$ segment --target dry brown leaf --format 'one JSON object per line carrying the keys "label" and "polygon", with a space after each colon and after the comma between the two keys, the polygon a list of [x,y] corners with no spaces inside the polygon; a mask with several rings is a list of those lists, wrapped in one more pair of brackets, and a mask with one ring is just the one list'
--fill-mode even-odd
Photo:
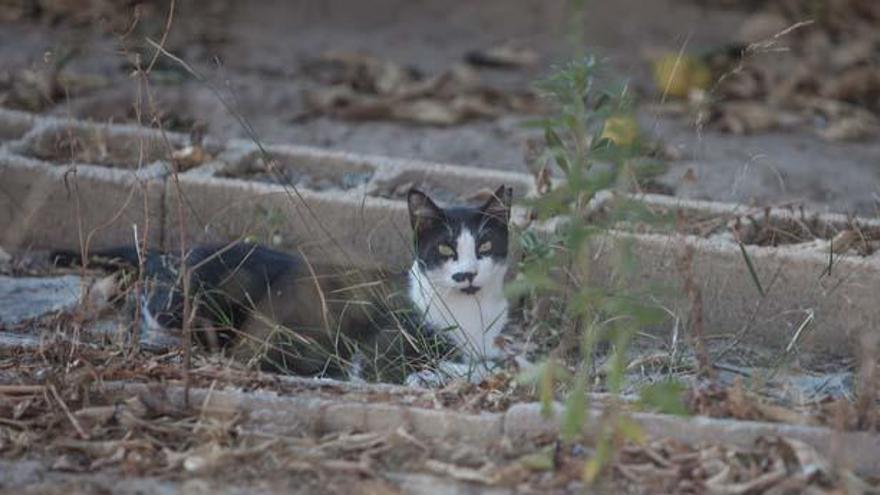
{"label": "dry brown leaf", "polygon": [[671,357],[670,353],[663,351],[660,351],[636,358],[627,364],[626,369],[627,372],[638,371],[644,368],[658,369],[659,368],[665,368],[669,366]]}
{"label": "dry brown leaf", "polygon": [[416,78],[414,71],[405,69],[399,65],[364,53],[352,52],[337,52],[331,51],[323,54],[316,59],[306,64],[305,70],[317,79],[324,83],[333,85],[344,84],[359,92],[370,93],[378,95],[387,95],[398,91],[402,85],[412,81]]}
{"label": "dry brown leaf", "polygon": [[396,495],[404,493],[397,487],[386,481],[379,479],[366,479],[358,482],[358,488],[357,495]]}
{"label": "dry brown leaf", "polygon": [[114,440],[102,441],[83,441],[62,439],[54,444],[55,448],[79,452],[91,458],[103,458],[113,456],[120,450],[133,449],[150,449],[149,442],[141,440],[122,440],[118,441]]}
{"label": "dry brown leaf", "polygon": [[833,252],[840,254],[846,253],[860,238],[859,233],[852,229],[847,229],[838,233],[831,241]]}
{"label": "dry brown leaf", "polygon": [[184,470],[193,473],[204,473],[216,468],[225,462],[230,456],[229,452],[216,443],[212,442],[184,455],[180,462]]}
{"label": "dry brown leaf", "polygon": [[478,483],[490,485],[498,483],[497,477],[487,475],[482,471],[471,468],[459,466],[439,461],[432,459],[425,461],[425,467],[436,474],[451,477],[458,480]]}
{"label": "dry brown leaf", "polygon": [[737,101],[720,105],[718,125],[724,131],[739,135],[748,134],[765,131],[777,128],[779,124],[776,112],[764,104],[748,101]]}
{"label": "dry brown leaf", "polygon": [[[880,18],[875,15],[880,3],[869,0],[835,0],[834,5],[818,15],[813,4],[807,0],[761,2],[759,9],[744,22],[736,39],[740,46],[733,44],[717,51],[719,55],[709,58],[723,62],[720,66],[712,61],[713,71],[721,75],[712,91],[713,100],[705,103],[717,117],[714,121],[721,129],[740,134],[768,131],[778,127],[803,126],[813,123],[811,114],[818,111],[829,123],[821,134],[829,140],[864,139],[871,133],[857,120],[838,121],[864,111],[873,118],[880,114]],[[770,113],[752,108],[729,108],[728,104],[739,101],[773,108]],[[816,98],[827,100],[822,111],[809,101]],[[698,112],[701,108],[691,105],[690,113]],[[845,111],[829,111],[834,105]],[[782,110],[796,114],[788,116],[778,112]],[[703,0],[717,3],[722,0]]]}
{"label": "dry brown leaf", "polygon": [[356,120],[390,119],[427,125],[454,125],[470,119],[495,117],[505,112],[533,112],[539,109],[537,99],[529,92],[505,92],[484,86],[476,72],[467,66],[459,64],[429,78],[422,78],[393,64],[370,56],[355,54],[324,55],[310,70],[319,74],[315,77],[329,86],[304,92],[303,99],[310,114],[327,114],[335,117]]}
{"label": "dry brown leaf", "polygon": [[13,420],[18,420],[22,418],[34,402],[36,399],[28,397],[18,401],[13,408],[12,417]]}
{"label": "dry brown leaf", "polygon": [[[732,74],[719,83],[718,92],[724,95],[725,100],[746,100],[750,102],[761,102],[767,91],[767,86],[766,81],[768,77],[767,69],[760,67],[746,67]],[[722,109],[727,105],[722,104]]]}
{"label": "dry brown leaf", "polygon": [[245,459],[259,456],[277,442],[273,440],[250,448],[242,448],[224,447],[214,440],[188,451],[179,453],[167,450],[165,452],[168,464],[172,466],[180,466],[186,471],[193,473],[203,473],[210,472],[223,467],[230,463],[240,462]]}
{"label": "dry brown leaf", "polygon": [[815,417],[803,414],[788,408],[779,405],[765,404],[756,401],[752,404],[759,417],[773,422],[777,422],[795,425],[812,426],[820,425],[819,422]]}
{"label": "dry brown leaf", "polygon": [[118,411],[115,406],[97,406],[81,409],[75,412],[74,415],[80,422],[84,428],[91,429],[96,427],[105,425],[112,420]]}
{"label": "dry brown leaf", "polygon": [[760,493],[783,480],[788,476],[784,464],[778,460],[773,460],[771,470],[747,481],[726,483],[724,482],[716,482],[712,480],[707,481],[705,485],[710,493],[721,495],[738,495],[750,493]]}
{"label": "dry brown leaf", "polygon": [[871,62],[875,54],[875,46],[876,40],[866,38],[864,39],[857,39],[850,43],[835,48],[832,52],[829,58],[830,65],[836,70],[841,70],[849,68],[865,62]]}
{"label": "dry brown leaf", "polygon": [[423,98],[423,99],[401,102],[390,107],[390,114],[393,119],[413,122],[422,124],[441,125],[452,125],[461,122],[464,117],[464,113],[460,110],[444,102],[438,101],[433,99]]}
{"label": "dry brown leaf", "polygon": [[57,72],[48,70],[38,71],[30,69],[24,69],[12,74],[9,90],[4,103],[9,106],[29,111],[41,111],[53,104],[60,91],[57,79]]}
{"label": "dry brown leaf", "polygon": [[498,46],[482,50],[477,50],[469,52],[465,56],[466,61],[472,65],[496,68],[510,68],[531,67],[536,65],[539,60],[539,56],[536,51],[528,48],[520,47],[510,44],[505,44]]}
{"label": "dry brown leaf", "polygon": [[87,472],[90,468],[90,463],[84,454],[74,453],[60,455],[53,463],[51,467],[52,470],[71,472]]}
{"label": "dry brown leaf", "polygon": [[427,79],[423,85],[415,85],[410,89],[409,94],[417,93],[422,94],[434,93],[445,96],[453,96],[472,91],[482,91],[484,88],[480,75],[474,70],[466,65],[460,64],[455,64],[446,70],[431,78]]}
{"label": "dry brown leaf", "polygon": [[331,86],[325,87],[316,90],[303,91],[303,102],[308,109],[315,111],[326,111],[338,107],[346,106],[356,98],[354,90],[345,85],[339,84]]}
{"label": "dry brown leaf", "polygon": [[0,21],[7,22],[11,22],[18,21],[36,14],[39,6],[35,0],[6,0],[0,10]]}
{"label": "dry brown leaf", "polygon": [[825,139],[831,141],[857,141],[866,139],[877,134],[878,129],[874,122],[859,116],[850,116],[833,122],[818,133]]}
{"label": "dry brown leaf", "polygon": [[56,84],[63,89],[65,93],[72,95],[80,95],[109,87],[112,81],[107,77],[99,74],[77,73],[62,72],[58,74]]}
{"label": "dry brown leaf", "polygon": [[732,417],[739,419],[754,419],[755,415],[753,400],[748,395],[746,391],[741,377],[736,377],[733,386],[728,389],[727,406]]}
{"label": "dry brown leaf", "polygon": [[815,448],[800,440],[791,438],[778,438],[775,442],[775,447],[782,452],[782,455],[794,461],[799,468],[801,472],[808,480],[820,475],[828,477],[832,475],[831,465],[817,452]]}

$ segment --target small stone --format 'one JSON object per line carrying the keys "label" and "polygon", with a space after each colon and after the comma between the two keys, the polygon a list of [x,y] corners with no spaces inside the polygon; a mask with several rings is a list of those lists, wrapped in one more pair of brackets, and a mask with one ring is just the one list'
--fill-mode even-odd
{"label": "small stone", "polygon": [[27,277],[15,278],[17,277],[0,276],[0,324],[11,325],[55,311],[72,309],[79,303],[81,278],[72,274],[67,276],[45,278]]}

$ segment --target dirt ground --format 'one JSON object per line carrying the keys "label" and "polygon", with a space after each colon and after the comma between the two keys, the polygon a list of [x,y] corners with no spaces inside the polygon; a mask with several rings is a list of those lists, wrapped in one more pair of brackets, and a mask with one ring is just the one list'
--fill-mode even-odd
{"label": "dirt ground", "polygon": [[[196,68],[219,90],[230,97],[261,139],[271,143],[294,143],[468,165],[525,171],[524,144],[536,132],[523,127],[524,116],[508,115],[450,126],[428,126],[382,121],[355,122],[307,114],[301,92],[317,85],[304,66],[324,51],[355,51],[375,55],[431,75],[462,61],[466,53],[508,42],[537,51],[538,64],[519,70],[480,69],[479,75],[487,84],[500,89],[524,88],[572,54],[568,21],[573,15],[564,1],[413,2],[388,0],[369,2],[339,0],[326,2],[178,2],[166,47]],[[643,128],[659,138],[676,156],[661,180],[682,196],[773,204],[801,201],[813,209],[874,215],[877,198],[880,149],[876,136],[856,142],[827,142],[809,128],[765,132],[741,136],[695,127],[688,119],[663,117],[652,109],[661,98],[652,82],[647,54],[663,51],[716,49],[735,38],[749,12],[707,8],[685,0],[623,0],[616,2],[587,2],[583,28],[585,51],[606,59],[617,73],[628,78],[642,100],[638,115]],[[120,37],[121,29],[74,26],[66,14],[55,21],[7,23],[0,30],[0,59],[6,72],[28,67],[44,71],[65,49],[81,48],[64,70],[93,78],[100,89],[50,105],[47,111],[102,120],[132,120],[139,79],[129,76],[120,44],[127,45],[140,33],[160,40],[166,9],[157,7],[126,37]],[[205,122],[208,132],[222,138],[247,136],[243,128],[205,84],[193,81],[175,65],[162,59],[151,84],[160,108],[187,123]]]}

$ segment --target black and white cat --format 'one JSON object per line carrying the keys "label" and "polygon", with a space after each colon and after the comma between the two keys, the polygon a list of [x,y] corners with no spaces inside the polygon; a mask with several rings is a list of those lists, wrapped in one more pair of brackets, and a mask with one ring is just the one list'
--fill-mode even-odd
{"label": "black and white cat", "polygon": [[[508,302],[502,290],[508,266],[508,230],[511,190],[502,186],[481,208],[459,207],[441,208],[422,192],[413,189],[408,196],[409,211],[415,240],[416,256],[408,275],[408,294],[413,305],[421,313],[427,324],[436,329],[449,329],[448,336],[469,359],[457,366],[451,362],[441,363],[442,370],[453,375],[464,375],[466,367],[502,358],[504,354],[499,344],[500,333],[508,323]],[[411,377],[409,381],[436,382],[429,371]]]}
{"label": "black and white cat", "polygon": [[[355,271],[321,270],[309,265],[300,257],[242,241],[220,246],[201,246],[191,250],[184,261],[190,275],[189,291],[194,310],[193,326],[203,343],[215,348],[223,348],[232,358],[268,369],[297,374],[427,384],[442,383],[445,379],[480,374],[505,355],[498,339],[508,320],[508,304],[502,289],[508,266],[509,222],[512,190],[502,185],[480,206],[439,207],[428,195],[414,188],[407,196],[414,241],[415,260],[407,273],[389,277]],[[89,256],[90,263],[143,267],[145,287],[140,307],[143,327],[155,329],[180,328],[183,322],[184,296],[179,257],[157,252],[139,253],[132,247],[99,251]],[[82,262],[76,254],[59,250],[54,256],[56,263],[70,265]]]}

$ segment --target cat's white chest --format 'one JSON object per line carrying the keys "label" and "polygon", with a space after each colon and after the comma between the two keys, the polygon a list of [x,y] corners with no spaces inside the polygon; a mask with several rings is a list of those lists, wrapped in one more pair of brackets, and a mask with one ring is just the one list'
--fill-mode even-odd
{"label": "cat's white chest", "polygon": [[499,358],[503,353],[496,343],[496,339],[507,324],[508,316],[508,305],[500,283],[484,287],[477,294],[469,295],[455,289],[444,288],[433,285],[423,276],[416,266],[410,272],[410,297],[414,304],[423,314],[428,323],[436,329],[441,330],[455,342],[463,352],[474,360],[481,360]]}

